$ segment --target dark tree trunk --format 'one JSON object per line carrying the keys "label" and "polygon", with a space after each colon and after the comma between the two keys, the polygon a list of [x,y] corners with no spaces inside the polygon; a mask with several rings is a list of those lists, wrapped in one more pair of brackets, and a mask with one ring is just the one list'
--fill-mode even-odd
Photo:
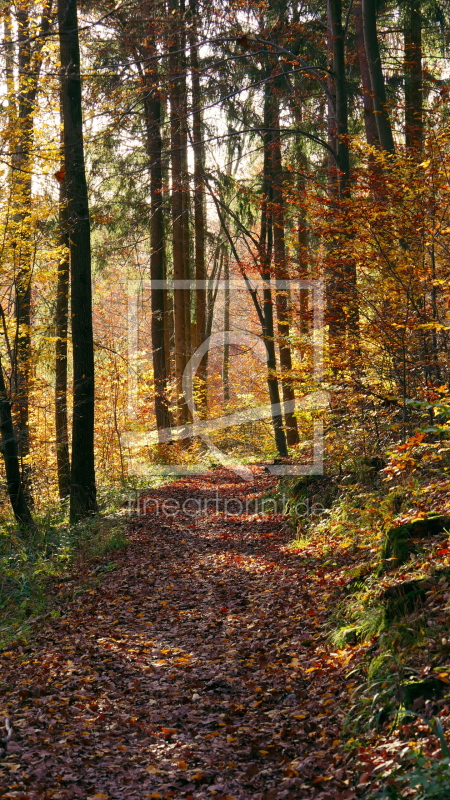
{"label": "dark tree trunk", "polygon": [[405,99],[405,145],[412,150],[416,150],[419,154],[422,147],[423,137],[422,81],[422,33],[421,0],[407,0],[404,36]]}
{"label": "dark tree trunk", "polygon": [[19,456],[10,403],[7,392],[0,358],[0,422],[1,448],[5,466],[8,493],[15,518],[19,525],[27,529],[33,529],[34,525],[23,487],[19,460]]}
{"label": "dark tree trunk", "polygon": [[[205,220],[204,153],[202,115],[202,103],[200,79],[200,69],[198,55],[197,18],[197,0],[190,0],[190,8],[192,16],[190,31],[190,48],[192,91],[192,129],[194,164],[194,220],[195,242],[195,279],[199,282],[203,282],[204,286],[196,285],[196,315],[195,348],[199,348],[205,340],[206,328],[206,283],[205,242],[206,224]],[[197,372],[198,386],[198,409],[200,417],[206,416],[207,404],[206,368],[207,362],[206,354],[200,364]]]}
{"label": "dark tree trunk", "polygon": [[[271,157],[273,239],[274,265],[279,343],[279,355],[281,371],[281,381],[284,404],[288,403],[293,405],[295,401],[295,394],[292,382],[292,359],[290,341],[290,293],[288,287],[283,282],[289,279],[286,251],[285,236],[285,224],[282,165],[279,110],[278,96],[274,93],[270,100],[268,107],[270,117],[267,121],[272,130]],[[297,422],[294,410],[287,410],[285,405],[284,414],[287,443],[291,447],[299,443]]]}
{"label": "dark tree trunk", "polygon": [[224,340],[223,359],[222,374],[223,396],[223,401],[225,408],[230,403],[230,383],[229,379],[230,363],[230,345],[229,341],[230,319],[230,288],[229,284],[230,274],[228,253],[225,253],[224,262]]}
{"label": "dark tree trunk", "polygon": [[[182,218],[183,244],[184,280],[188,281],[193,277],[190,266],[190,241],[190,187],[188,157],[188,100],[187,77],[186,36],[186,15],[185,0],[179,0],[179,8],[180,12],[179,21],[180,41],[179,64],[179,95],[181,160],[182,203],[183,209]],[[191,356],[193,343],[191,315],[191,290],[187,286],[184,290],[185,340],[186,363]],[[190,410],[185,406],[187,419],[190,419]]]}
{"label": "dark tree trunk", "polygon": [[348,140],[348,110],[344,50],[344,41],[342,25],[342,13],[341,0],[328,0],[332,44],[334,85],[336,102],[335,113],[335,135],[337,146],[337,159],[339,171],[339,193],[341,198],[349,195],[350,166]]}
{"label": "dark tree trunk", "polygon": [[328,94],[326,104],[327,141],[328,145],[331,150],[327,150],[327,176],[328,196],[338,198],[339,190],[337,168],[337,131],[336,108],[336,89],[334,75],[332,21],[330,15],[330,4],[328,1],[327,6],[327,65],[328,69],[327,80]]}
{"label": "dark tree trunk", "polygon": [[372,146],[379,146],[379,141],[372,94],[370,75],[365,46],[364,37],[362,6],[362,0],[355,0],[353,7],[353,12],[361,78],[363,97],[364,121],[367,143]]}
{"label": "dark tree trunk", "polygon": [[62,103],[64,126],[64,149],[71,260],[71,301],[73,368],[73,409],[70,514],[72,521],[77,521],[97,511],[94,454],[94,352],[93,343],[90,229],[88,198],[84,160],[80,58],[76,0],[58,0],[58,11],[61,69]]}
{"label": "dark tree trunk", "polygon": [[[286,457],[288,453],[281,409],[281,403],[277,373],[273,311],[273,301],[271,287],[271,266],[273,243],[272,208],[272,187],[271,183],[272,163],[271,153],[272,137],[270,129],[264,132],[264,157],[261,220],[259,249],[260,253],[261,277],[265,282],[263,292],[263,335],[267,358],[267,378],[270,402],[272,407],[271,414],[277,451],[280,457]],[[267,89],[264,106],[264,120],[266,129],[270,118],[270,102]]]}
{"label": "dark tree trunk", "polygon": [[[348,229],[345,218],[346,212],[346,202],[350,197],[350,162],[348,140],[348,110],[341,0],[328,0],[328,18],[330,27],[333,71],[336,103],[336,141],[338,168],[338,196],[336,206],[337,219],[344,231]],[[346,349],[349,356],[354,350],[358,339],[359,317],[356,286],[356,267],[353,261],[341,258],[339,246],[334,246],[335,254],[332,274],[329,277],[327,284],[327,304],[329,311],[329,327],[331,348],[338,357],[344,333],[347,337]],[[340,231],[336,243],[342,235],[349,235]]]}
{"label": "dark tree trunk", "polygon": [[[298,276],[301,280],[307,280],[309,275],[308,230],[306,207],[307,203],[306,194],[306,180],[307,164],[303,146],[303,137],[299,135],[295,144],[297,177],[296,183],[297,195],[297,235],[296,248],[297,252]],[[308,304],[309,292],[307,288],[300,288],[299,294],[300,330],[302,334],[307,334],[309,329],[308,318]],[[296,123],[301,129],[303,113],[301,105],[296,105],[293,110]]]}
{"label": "dark tree trunk", "polygon": [[[177,22],[174,16],[173,26],[170,35],[169,50],[170,96],[171,163],[171,179],[172,183],[171,198],[172,225],[173,269],[173,281],[183,281],[185,277],[185,253],[184,207],[183,156],[182,151],[183,141],[181,113],[182,103],[180,81],[180,61],[179,52],[181,44]],[[175,374],[177,397],[177,421],[180,426],[188,420],[188,410],[184,399],[182,384],[184,370],[187,362],[186,311],[186,293],[184,289],[175,286],[174,293],[174,328],[175,350]],[[177,0],[171,0],[170,7],[174,15],[178,12]]]}
{"label": "dark tree trunk", "polygon": [[31,369],[31,290],[32,246],[30,231],[31,187],[31,156],[33,144],[33,117],[36,94],[36,77],[33,73],[28,3],[19,3],[16,12],[18,36],[19,87],[17,105],[17,128],[18,136],[12,160],[12,173],[14,197],[22,210],[14,214],[15,244],[15,304],[16,332],[14,352],[13,381],[14,392],[13,401],[13,409],[18,432],[18,448],[22,471],[23,491],[32,506],[30,456],[29,400]]}
{"label": "dark tree trunk", "polygon": [[[152,317],[151,321],[152,349],[155,390],[155,411],[157,428],[160,430],[171,426],[168,398],[168,378],[166,368],[167,361],[166,346],[167,339],[166,332],[165,293],[163,287],[154,282],[162,282],[165,277],[165,255],[164,232],[162,148],[161,127],[162,105],[160,96],[159,77],[156,66],[145,71],[144,90],[144,100],[148,155],[150,163],[150,184],[151,206],[150,238],[151,252],[150,260]],[[155,46],[148,51],[147,64],[155,65]]]}
{"label": "dark tree trunk", "polygon": [[55,323],[55,414],[57,466],[59,495],[61,499],[70,495],[70,465],[67,410],[67,374],[68,362],[67,351],[70,267],[69,248],[70,250],[68,212],[65,188],[65,182],[63,178],[60,183],[59,212],[59,243],[64,249],[64,255],[59,265],[58,272]]}
{"label": "dark tree trunk", "polygon": [[376,18],[376,0],[362,0],[362,4],[364,39],[372,91],[374,108],[379,140],[381,148],[391,154],[395,153],[395,148],[387,103],[384,78],[382,68],[377,31]]}

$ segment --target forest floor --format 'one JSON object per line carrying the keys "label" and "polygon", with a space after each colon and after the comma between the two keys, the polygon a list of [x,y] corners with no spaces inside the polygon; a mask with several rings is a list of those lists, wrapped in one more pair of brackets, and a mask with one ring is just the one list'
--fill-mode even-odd
{"label": "forest floor", "polygon": [[[346,676],[360,655],[358,646],[334,651],[327,638],[327,622],[341,590],[340,569],[348,555],[335,553],[335,568],[328,568],[325,580],[323,565],[311,549],[301,550],[289,547],[293,536],[280,515],[241,513],[236,498],[245,502],[266,495],[277,481],[256,467],[254,482],[246,482],[224,468],[149,491],[146,512],[130,516],[128,546],[88,575],[74,577],[54,587],[54,610],[36,627],[28,641],[0,653],[0,708],[12,733],[4,753],[0,750],[0,797],[5,798],[73,798],[142,800],[146,798],[284,799],[347,800],[360,796],[350,754],[345,753],[341,734],[349,690]],[[186,513],[164,514],[160,504],[169,512],[187,500]],[[201,499],[201,514],[193,514]]]}

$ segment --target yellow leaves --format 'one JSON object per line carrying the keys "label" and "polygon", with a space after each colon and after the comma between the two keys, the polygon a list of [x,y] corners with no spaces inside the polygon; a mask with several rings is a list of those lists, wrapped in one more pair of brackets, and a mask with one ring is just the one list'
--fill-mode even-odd
{"label": "yellow leaves", "polygon": [[428,159],[422,162],[418,165],[419,167],[425,169],[430,165],[431,161],[431,159]]}

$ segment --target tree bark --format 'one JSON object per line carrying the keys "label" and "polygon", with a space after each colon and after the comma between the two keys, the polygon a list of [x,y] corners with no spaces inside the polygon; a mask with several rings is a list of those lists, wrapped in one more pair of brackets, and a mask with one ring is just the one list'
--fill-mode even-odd
{"label": "tree bark", "polygon": [[65,187],[65,178],[60,181],[59,214],[59,243],[65,250],[58,269],[55,323],[55,416],[57,465],[59,496],[63,499],[70,495],[70,464],[67,407],[67,388],[68,350],[67,346],[68,330],[69,293],[70,271],[70,257],[69,224],[67,202]]}
{"label": "tree bark", "polygon": [[370,74],[365,47],[362,6],[362,0],[354,0],[353,7],[353,12],[360,70],[363,96],[364,120],[367,144],[375,147],[379,146],[379,140],[373,101]]}
{"label": "tree bark", "polygon": [[165,248],[164,233],[162,148],[161,127],[162,106],[160,94],[159,77],[155,58],[156,48],[152,39],[152,45],[149,50],[146,63],[150,66],[144,72],[144,101],[148,156],[150,164],[150,181],[151,211],[150,234],[151,256],[150,254],[151,300],[152,316],[151,320],[152,352],[155,392],[155,410],[157,430],[171,427],[168,397],[168,377],[166,369],[167,359],[166,348],[167,344],[165,302],[165,291],[162,286],[157,284],[165,279]]}
{"label": "tree bark", "polygon": [[405,101],[405,144],[408,149],[417,151],[420,156],[423,140],[422,75],[422,33],[421,0],[407,0],[404,36]]}
{"label": "tree bark", "polygon": [[[347,212],[345,203],[350,197],[351,192],[350,181],[350,161],[348,141],[348,113],[347,90],[344,50],[344,38],[342,24],[342,11],[341,0],[328,0],[328,18],[330,27],[333,71],[336,102],[335,118],[336,122],[336,141],[338,168],[338,196],[335,203],[335,211],[340,224],[339,238],[348,236],[345,216]],[[333,246],[335,253],[333,268],[327,284],[327,303],[329,311],[329,327],[331,348],[338,357],[344,334],[346,336],[346,349],[349,356],[358,347],[359,317],[356,284],[357,277],[355,263],[341,256],[339,247]]]}
{"label": "tree bark", "polygon": [[[179,30],[180,34],[179,65],[179,93],[181,161],[182,204],[183,210],[182,216],[183,246],[184,280],[189,281],[193,276],[190,263],[191,251],[190,222],[190,186],[188,156],[188,106],[186,38],[186,15],[185,0],[179,0]],[[188,286],[184,289],[185,341],[186,363],[192,354],[193,336],[191,314],[191,291]],[[187,419],[192,418],[189,409],[185,406]]]}
{"label": "tree bark", "polygon": [[12,162],[13,198],[21,210],[14,214],[15,299],[16,333],[14,351],[13,382],[13,409],[18,432],[18,449],[22,472],[23,489],[28,501],[32,506],[31,471],[30,462],[29,397],[31,373],[31,304],[32,248],[30,225],[31,193],[31,157],[33,145],[33,118],[36,95],[36,77],[33,73],[29,23],[29,9],[27,1],[18,4],[16,13],[18,37],[18,88],[16,128],[17,132]]}
{"label": "tree bark", "polygon": [[[268,108],[270,119],[266,120],[272,130],[271,153],[272,205],[274,265],[279,343],[279,355],[281,371],[281,381],[284,404],[295,404],[295,394],[292,382],[292,359],[290,341],[290,293],[284,282],[289,279],[286,251],[285,234],[285,222],[280,127],[279,104],[278,98],[274,92],[268,104]],[[294,411],[287,410],[285,405],[284,414],[287,444],[294,447],[299,441],[297,422]]]}
{"label": "tree bark", "polygon": [[[183,214],[184,210],[183,157],[182,152],[183,142],[181,112],[182,106],[180,82],[180,62],[179,53],[181,42],[177,25],[175,18],[170,37],[169,50],[170,96],[171,163],[171,178],[172,182],[171,199],[172,223],[173,275],[174,281],[183,281],[185,277],[185,235]],[[186,331],[186,293],[184,289],[174,287],[174,308],[175,372],[177,399],[177,421],[180,426],[188,420],[188,410],[183,394],[182,382],[184,370],[187,362]],[[173,15],[178,12],[177,0],[171,0],[170,5]]]}
{"label": "tree bark", "polygon": [[230,288],[229,284],[230,274],[228,253],[224,253],[224,343],[223,356],[222,375],[223,397],[223,402],[225,407],[229,406],[230,398],[230,383],[229,379],[230,365],[230,345],[229,341],[230,319]]}
{"label": "tree bark", "polygon": [[382,68],[376,21],[376,0],[362,0],[363,27],[365,47],[370,77],[379,142],[382,149],[391,154],[395,154],[395,148],[387,103],[384,78]]}
{"label": "tree bark", "polygon": [[8,492],[15,519],[20,526],[29,530],[35,528],[22,483],[18,449],[10,403],[7,392],[4,377],[2,364],[0,358],[0,425],[1,449],[4,460]]}
{"label": "tree bark", "polygon": [[[281,409],[281,403],[277,373],[273,311],[273,301],[271,287],[271,267],[273,243],[272,200],[272,194],[271,175],[272,171],[271,154],[272,135],[270,129],[264,132],[264,156],[262,198],[261,221],[259,243],[261,276],[264,281],[263,298],[263,336],[267,358],[267,379],[271,408],[271,414],[277,452],[280,457],[286,457],[288,453]],[[270,103],[267,88],[264,106],[264,122],[267,129],[267,122],[270,118]]]}
{"label": "tree bark", "polygon": [[70,231],[72,342],[73,358],[73,406],[70,517],[75,522],[97,511],[94,454],[94,362],[92,306],[90,227],[88,198],[84,159],[80,57],[76,0],[58,0],[58,13],[61,69],[61,87],[64,128],[64,153],[68,212]]}
{"label": "tree bark", "polygon": [[[206,285],[205,238],[206,229],[205,212],[204,166],[205,160],[203,138],[202,105],[200,78],[200,69],[198,53],[197,18],[198,11],[196,0],[190,0],[191,21],[190,34],[190,49],[192,92],[192,129],[194,164],[194,221],[195,243],[195,280],[204,284],[203,286],[196,285],[196,315],[195,348],[199,348],[205,340],[206,328],[206,300],[207,296]],[[200,418],[205,417],[207,409],[207,399],[206,372],[207,360],[206,355],[202,360],[197,371],[198,395],[198,410]]]}

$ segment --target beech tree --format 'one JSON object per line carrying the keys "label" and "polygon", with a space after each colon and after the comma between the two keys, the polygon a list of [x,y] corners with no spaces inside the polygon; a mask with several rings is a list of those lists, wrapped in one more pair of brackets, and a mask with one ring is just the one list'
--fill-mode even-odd
{"label": "beech tree", "polygon": [[58,15],[61,69],[61,95],[63,124],[64,164],[68,217],[71,265],[71,311],[73,374],[73,406],[70,504],[71,521],[76,521],[95,512],[97,508],[94,455],[94,358],[92,314],[91,257],[89,208],[84,159],[80,54],[76,0],[59,0]]}

